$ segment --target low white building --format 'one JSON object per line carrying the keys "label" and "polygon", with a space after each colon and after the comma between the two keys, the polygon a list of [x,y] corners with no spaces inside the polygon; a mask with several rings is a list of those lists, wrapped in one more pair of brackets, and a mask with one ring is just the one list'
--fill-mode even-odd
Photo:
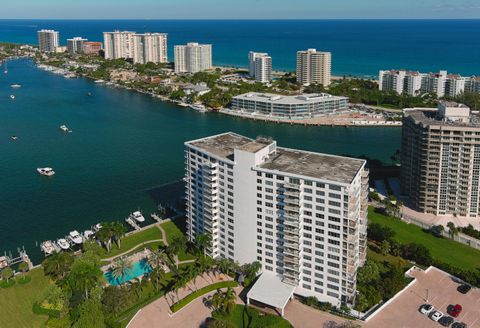
{"label": "low white building", "polygon": [[[221,257],[237,261],[241,264],[259,261],[262,265],[262,271],[275,278],[268,281],[273,284],[282,284],[284,291],[278,296],[284,300],[290,292],[304,296],[313,296],[338,306],[342,302],[353,303],[356,295],[356,276],[358,268],[365,262],[366,245],[368,175],[365,160],[356,159],[278,147],[274,140],[267,138],[250,139],[230,132],[206,138],[186,142],[185,163],[187,234],[190,240],[194,240],[196,235],[206,232],[212,236],[212,242],[206,252],[215,259]],[[262,302],[258,297],[264,294],[260,289],[256,296],[250,295],[252,299]],[[271,306],[284,304],[279,302]]]}
{"label": "low white building", "polygon": [[196,95],[201,96],[211,91],[211,89],[206,85],[208,84],[201,82],[203,83],[195,84],[190,84],[182,88],[182,89],[185,93],[185,94],[189,95],[193,93],[198,94]]}

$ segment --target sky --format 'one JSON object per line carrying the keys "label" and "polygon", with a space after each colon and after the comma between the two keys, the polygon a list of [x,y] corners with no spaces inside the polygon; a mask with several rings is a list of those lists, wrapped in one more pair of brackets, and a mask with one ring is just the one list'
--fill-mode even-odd
{"label": "sky", "polygon": [[0,0],[0,19],[30,19],[171,19],[419,19],[423,18],[438,19],[445,19],[480,18],[480,0]]}

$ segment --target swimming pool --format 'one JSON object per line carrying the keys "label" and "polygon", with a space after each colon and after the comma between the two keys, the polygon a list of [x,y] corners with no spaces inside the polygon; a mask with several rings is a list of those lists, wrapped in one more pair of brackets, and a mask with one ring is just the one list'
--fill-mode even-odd
{"label": "swimming pool", "polygon": [[[142,275],[146,273],[148,273],[152,271],[152,269],[146,260],[144,259],[145,260],[138,261],[133,263],[132,268],[132,269],[127,272],[125,277],[125,281],[129,281]],[[112,275],[112,271],[108,271],[108,272],[104,274],[105,277],[108,283],[115,286],[122,284],[123,280],[123,278],[119,277],[120,278],[116,278]]]}

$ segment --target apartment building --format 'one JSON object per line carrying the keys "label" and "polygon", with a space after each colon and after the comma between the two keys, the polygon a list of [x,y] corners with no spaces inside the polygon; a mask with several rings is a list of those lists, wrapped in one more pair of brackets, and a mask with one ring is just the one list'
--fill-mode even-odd
{"label": "apartment building", "polygon": [[85,42],[89,41],[88,40],[81,37],[73,37],[75,38],[67,39],[67,51],[71,54],[77,54],[84,53],[84,48]]}
{"label": "apartment building", "polygon": [[102,49],[102,42],[90,42],[86,41],[88,42],[84,42],[83,47],[83,52],[86,54],[93,54],[98,55]]}
{"label": "apartment building", "polygon": [[255,78],[255,80],[261,83],[269,83],[272,79],[272,58],[267,53],[249,52],[249,73],[250,77]]}
{"label": "apartment building", "polygon": [[257,115],[263,115],[287,119],[305,119],[328,115],[347,110],[348,108],[348,97],[334,96],[325,93],[313,94],[308,94],[289,96],[267,93],[249,92],[232,98],[232,102],[231,109],[238,111],[245,112]]}
{"label": "apartment building", "polygon": [[326,87],[330,85],[331,81],[331,53],[318,51],[315,49],[309,49],[305,51],[298,51],[297,54],[297,69],[296,67],[297,82],[303,85],[316,84],[316,83],[321,84]]}
{"label": "apartment building", "polygon": [[468,92],[473,92],[480,93],[480,77],[477,77],[473,76],[466,80],[465,85],[465,91]]}
{"label": "apartment building", "polygon": [[135,63],[144,64],[149,62],[156,63],[168,63],[167,48],[167,34],[163,33],[146,33],[144,34],[133,34],[133,62]]}
{"label": "apartment building", "polygon": [[122,58],[126,59],[133,58],[133,37],[136,32],[128,31],[115,31],[113,32],[104,32],[104,45],[105,59],[118,59]]}
{"label": "apartment building", "polygon": [[241,264],[258,261],[262,264],[262,272],[274,275],[281,283],[291,287],[297,295],[310,296],[339,305],[341,301],[353,303],[356,293],[356,276],[358,268],[365,263],[367,214],[368,171],[363,160],[277,147],[276,141],[262,136],[254,140],[230,132],[197,140],[186,142],[185,163],[186,167],[187,233],[190,240],[194,240],[197,234],[208,233],[212,238],[212,244],[207,249],[208,254],[215,258],[222,257],[237,261]]}
{"label": "apartment building", "polygon": [[39,31],[37,31],[39,50],[43,52],[55,52],[57,47],[59,47],[59,33],[58,31],[43,29]]}
{"label": "apartment building", "polygon": [[212,46],[209,44],[201,44],[193,42],[184,45],[178,45],[174,47],[174,53],[175,73],[194,73],[210,69],[212,68]]}
{"label": "apartment building", "polygon": [[437,109],[414,108],[405,110],[402,133],[401,160],[401,182],[403,194],[409,197],[409,204],[414,210],[439,216],[444,215],[462,217],[479,217],[480,163],[480,116],[476,113],[471,112],[467,106],[451,102],[441,102]]}
{"label": "apartment building", "polygon": [[471,92],[480,92],[474,86],[479,79],[476,77],[463,77],[457,74],[448,74],[447,71],[441,71],[438,73],[421,73],[417,71],[393,70],[379,71],[379,90],[389,91],[393,91],[399,94],[405,93],[413,96],[417,96],[423,93],[434,93],[438,98],[447,97],[454,97],[466,91]]}

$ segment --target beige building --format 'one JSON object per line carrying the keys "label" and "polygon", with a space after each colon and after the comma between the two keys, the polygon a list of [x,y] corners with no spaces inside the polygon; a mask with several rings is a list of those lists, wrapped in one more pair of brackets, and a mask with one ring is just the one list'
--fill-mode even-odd
{"label": "beige building", "polygon": [[175,73],[194,73],[210,69],[212,68],[212,46],[209,44],[201,44],[192,42],[185,45],[178,45],[174,47],[174,51]]}
{"label": "beige building", "polygon": [[84,52],[84,45],[88,40],[81,37],[73,37],[75,38],[67,39],[67,49],[70,54],[79,54]]}
{"label": "beige building", "polygon": [[326,87],[330,85],[331,81],[331,53],[318,51],[315,49],[309,49],[305,51],[297,51],[297,66],[296,70],[297,78],[297,82],[303,85],[316,84],[316,83],[321,84]]}
{"label": "beige building", "polygon": [[406,109],[405,114],[402,134],[401,163],[401,173],[402,193],[409,197],[409,204],[416,211],[437,215],[452,215],[460,217],[479,217],[480,163],[480,116],[476,113],[472,113],[468,107],[464,105],[450,102],[441,102],[437,109],[426,109],[422,108]]}
{"label": "beige building", "polygon": [[123,59],[133,58],[133,36],[136,32],[126,31],[115,31],[113,32],[104,32],[104,47],[105,59],[114,59],[125,58]]}
{"label": "beige building", "polygon": [[43,30],[37,31],[39,50],[43,52],[56,52],[56,48],[59,47],[59,33],[58,31],[42,29]]}
{"label": "beige building", "polygon": [[133,62],[135,63],[144,64],[149,62],[158,63],[168,63],[167,50],[167,34],[163,33],[146,33],[144,34],[133,34]]}

